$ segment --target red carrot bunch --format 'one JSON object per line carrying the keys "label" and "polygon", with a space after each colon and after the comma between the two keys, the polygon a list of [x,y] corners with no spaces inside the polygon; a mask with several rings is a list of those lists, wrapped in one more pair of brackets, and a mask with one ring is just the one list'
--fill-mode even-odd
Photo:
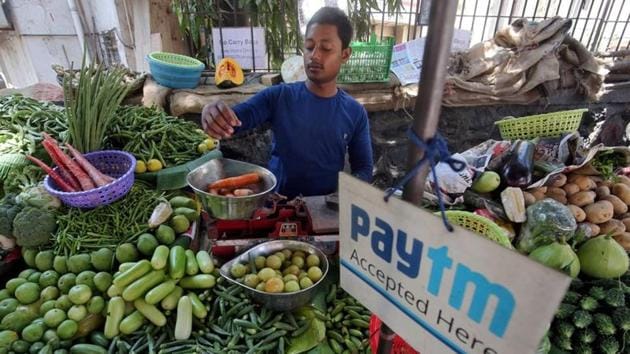
{"label": "red carrot bunch", "polygon": [[74,192],[90,190],[111,183],[114,179],[101,172],[92,165],[82,154],[69,144],[65,144],[66,147],[74,159],[74,160],[64,153],[56,140],[46,133],[42,133],[44,138],[42,145],[58,168],[57,172],[40,160],[32,156],[27,156],[27,158],[36,164],[46,172],[60,189],[65,192]]}

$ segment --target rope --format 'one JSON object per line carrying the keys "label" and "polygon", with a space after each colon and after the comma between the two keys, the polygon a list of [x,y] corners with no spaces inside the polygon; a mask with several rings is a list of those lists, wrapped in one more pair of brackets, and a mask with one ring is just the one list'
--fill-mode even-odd
{"label": "rope", "polygon": [[384,198],[386,202],[397,190],[401,190],[419,171],[425,163],[429,163],[432,175],[435,182],[434,187],[443,222],[447,230],[452,232],[453,228],[446,217],[445,208],[440,189],[437,175],[435,167],[437,162],[443,162],[449,165],[452,170],[456,172],[462,171],[467,165],[463,162],[452,158],[445,139],[438,133],[431,139],[427,142],[423,141],[411,128],[406,132],[409,138],[419,149],[424,150],[424,155],[410,171],[393,187],[386,189]]}

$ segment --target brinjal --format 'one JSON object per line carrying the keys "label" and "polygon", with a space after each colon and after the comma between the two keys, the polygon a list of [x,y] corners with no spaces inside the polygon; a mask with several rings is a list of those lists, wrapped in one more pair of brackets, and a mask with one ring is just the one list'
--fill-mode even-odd
{"label": "brinjal", "polygon": [[514,144],[511,150],[511,156],[508,162],[504,166],[501,173],[503,180],[508,186],[517,187],[524,187],[531,184],[534,167],[534,154],[535,146],[532,142],[524,140],[517,140]]}

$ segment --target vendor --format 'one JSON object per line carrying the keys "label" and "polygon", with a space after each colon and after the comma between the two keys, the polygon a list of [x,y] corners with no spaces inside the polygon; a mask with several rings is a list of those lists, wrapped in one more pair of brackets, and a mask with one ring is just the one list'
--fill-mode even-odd
{"label": "vendor", "polygon": [[272,156],[268,166],[278,180],[278,192],[288,197],[331,194],[337,190],[338,172],[343,170],[347,151],[352,174],[359,178],[369,182],[372,177],[373,162],[367,111],[348,94],[337,88],[336,81],[341,65],[349,59],[351,52],[349,45],[353,31],[350,21],[341,10],[331,7],[325,7],[316,12],[307,25],[304,46],[304,64],[307,81],[273,86],[260,92],[250,99],[231,108],[221,100],[205,105],[202,114],[202,123],[205,131],[211,136],[218,139],[231,137],[234,133],[252,129],[266,122],[270,122],[273,135]]}

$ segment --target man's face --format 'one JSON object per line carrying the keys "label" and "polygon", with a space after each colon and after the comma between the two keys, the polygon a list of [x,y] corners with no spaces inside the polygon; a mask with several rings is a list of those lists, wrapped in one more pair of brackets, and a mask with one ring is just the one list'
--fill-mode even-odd
{"label": "man's face", "polygon": [[342,49],[342,44],[337,31],[337,27],[333,25],[315,23],[310,26],[305,36],[304,51],[304,65],[307,77],[313,82],[318,83],[326,83],[335,80],[342,64],[346,62],[350,56],[351,52],[351,48]]}

